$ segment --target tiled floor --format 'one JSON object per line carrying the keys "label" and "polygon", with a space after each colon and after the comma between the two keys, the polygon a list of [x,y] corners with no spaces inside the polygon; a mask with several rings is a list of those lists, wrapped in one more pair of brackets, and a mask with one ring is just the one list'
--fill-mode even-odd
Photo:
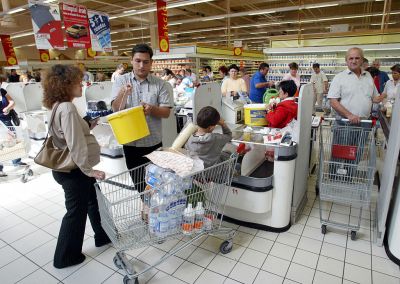
{"label": "tiled floor", "polygon": [[[233,251],[225,256],[218,253],[218,248],[222,240],[212,236],[206,237],[184,249],[160,265],[140,277],[140,283],[204,283],[209,284],[226,283],[252,283],[256,284],[271,283],[360,283],[365,284],[370,283],[383,284],[400,283],[400,268],[388,259],[383,248],[371,243],[371,227],[373,215],[370,211],[364,211],[360,230],[357,241],[351,241],[349,236],[342,231],[328,228],[328,233],[324,235],[320,234],[319,203],[314,194],[314,178],[311,176],[307,205],[299,221],[287,232],[279,234],[255,230],[226,223],[230,227],[237,228]],[[49,172],[45,172],[24,185],[15,179],[3,179],[0,184],[0,280],[1,284],[12,283],[108,283],[122,283],[124,272],[115,268],[113,261],[115,250],[112,246],[94,248],[93,233],[88,223],[83,250],[87,258],[83,264],[58,271],[51,264],[61,219],[65,211],[63,193],[59,185],[55,183]],[[135,267],[138,271],[144,269],[172,248],[182,243],[182,240],[175,240],[157,246],[126,251],[130,258],[136,257]],[[358,212],[346,207],[322,203],[323,213],[335,220],[351,220]]]}

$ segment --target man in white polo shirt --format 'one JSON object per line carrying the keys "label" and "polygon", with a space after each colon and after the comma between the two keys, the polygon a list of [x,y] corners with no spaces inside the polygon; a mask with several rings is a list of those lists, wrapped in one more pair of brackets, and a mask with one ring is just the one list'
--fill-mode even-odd
{"label": "man in white polo shirt", "polygon": [[372,103],[379,103],[383,100],[383,96],[380,96],[369,73],[361,68],[364,56],[362,49],[354,47],[347,50],[346,57],[347,69],[341,72],[335,76],[330,86],[327,98],[330,99],[331,107],[336,111],[340,118],[348,118],[351,124],[359,124],[361,119],[366,119],[370,117]]}

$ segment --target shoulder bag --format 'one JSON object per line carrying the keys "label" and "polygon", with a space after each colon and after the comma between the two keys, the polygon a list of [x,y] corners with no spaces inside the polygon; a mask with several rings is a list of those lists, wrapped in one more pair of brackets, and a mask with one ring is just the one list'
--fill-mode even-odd
{"label": "shoulder bag", "polygon": [[50,128],[54,120],[55,114],[59,104],[54,107],[49,123],[49,127],[47,135],[40,150],[34,159],[35,163],[53,170],[61,172],[69,172],[77,167],[73,161],[70,155],[68,147],[64,149],[59,149],[54,146],[53,141],[53,137],[49,135]]}

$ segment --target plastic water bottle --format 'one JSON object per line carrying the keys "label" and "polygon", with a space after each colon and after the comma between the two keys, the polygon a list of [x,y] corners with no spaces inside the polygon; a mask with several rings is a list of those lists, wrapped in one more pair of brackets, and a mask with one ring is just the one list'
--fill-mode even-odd
{"label": "plastic water bottle", "polygon": [[159,201],[160,201],[158,208],[159,208],[158,214],[157,223],[158,224],[156,232],[155,232],[157,237],[163,238],[167,236],[169,232],[169,222],[168,213],[166,209],[167,207],[167,200],[166,195],[160,192],[160,197]]}
{"label": "plastic water bottle", "polygon": [[191,235],[193,232],[194,221],[195,215],[191,203],[189,203],[187,208],[184,211],[182,223],[182,228],[183,234],[187,235]]}
{"label": "plastic water bottle", "polygon": [[176,209],[177,221],[177,225],[179,228],[182,223],[182,218],[184,211],[186,207],[187,196],[185,195],[183,187],[179,186],[178,185],[175,189],[175,194],[177,202]]}
{"label": "plastic water bottle", "polygon": [[168,214],[169,224],[169,233],[171,234],[176,232],[178,224],[178,214],[177,210],[178,200],[176,195],[175,192],[171,186],[168,191],[168,198],[167,196],[168,201],[168,205],[166,210]]}
{"label": "plastic water bottle", "polygon": [[145,180],[147,184],[153,187],[160,185],[162,182],[162,174],[166,170],[153,164],[151,164],[146,167],[146,171]]}
{"label": "plastic water bottle", "polygon": [[158,218],[159,212],[159,208],[161,203],[160,192],[159,190],[154,190],[154,192],[150,200],[149,220],[149,231],[152,236],[156,235],[158,230],[159,230]]}
{"label": "plastic water bottle", "polygon": [[195,211],[194,225],[194,229],[197,233],[202,231],[203,229],[205,213],[205,211],[202,205],[202,202],[199,201],[197,204]]}

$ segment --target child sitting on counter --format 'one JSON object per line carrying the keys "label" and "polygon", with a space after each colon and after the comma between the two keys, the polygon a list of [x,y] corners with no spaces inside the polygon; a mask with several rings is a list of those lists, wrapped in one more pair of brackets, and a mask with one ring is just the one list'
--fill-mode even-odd
{"label": "child sitting on counter", "polygon": [[[215,108],[208,106],[200,110],[197,116],[197,121],[198,129],[188,140],[185,147],[189,152],[190,156],[196,156],[202,160],[205,168],[209,167],[217,163],[221,156],[223,147],[232,140],[232,132],[226,125],[224,120],[220,118],[219,112]],[[216,133],[212,133],[217,124],[222,127],[223,134]]]}
{"label": "child sitting on counter", "polygon": [[295,94],[297,90],[297,86],[293,80],[289,80],[280,82],[279,86],[280,88],[279,93],[280,103],[276,104],[272,103],[267,106],[267,110],[266,119],[268,123],[268,127],[277,128],[283,128],[294,119],[297,119],[297,115],[298,105],[296,101]]}

